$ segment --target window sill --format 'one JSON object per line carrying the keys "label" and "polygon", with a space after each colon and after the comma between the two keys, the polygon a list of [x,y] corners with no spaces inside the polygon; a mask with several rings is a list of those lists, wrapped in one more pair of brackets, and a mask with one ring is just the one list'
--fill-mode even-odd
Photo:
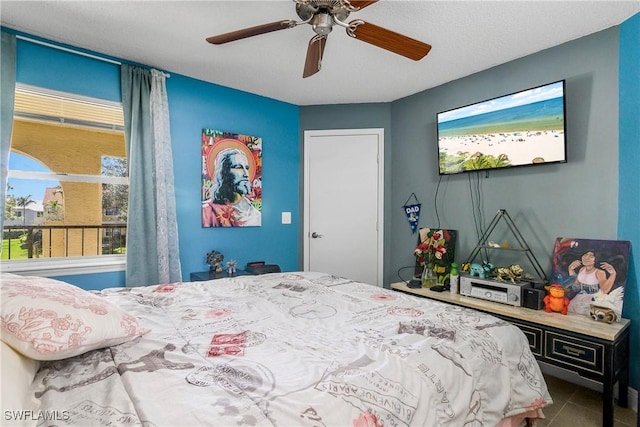
{"label": "window sill", "polygon": [[105,255],[96,257],[76,257],[37,259],[14,261],[2,261],[0,264],[0,271],[6,273],[47,277],[52,276],[75,275],[125,271],[126,265],[126,255]]}

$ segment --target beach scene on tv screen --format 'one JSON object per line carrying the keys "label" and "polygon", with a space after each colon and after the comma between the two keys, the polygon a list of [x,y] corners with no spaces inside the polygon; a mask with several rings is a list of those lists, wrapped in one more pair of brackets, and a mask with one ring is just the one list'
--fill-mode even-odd
{"label": "beach scene on tv screen", "polygon": [[438,114],[438,144],[440,173],[444,174],[534,164],[565,161],[564,108],[564,95],[563,82],[558,82]]}

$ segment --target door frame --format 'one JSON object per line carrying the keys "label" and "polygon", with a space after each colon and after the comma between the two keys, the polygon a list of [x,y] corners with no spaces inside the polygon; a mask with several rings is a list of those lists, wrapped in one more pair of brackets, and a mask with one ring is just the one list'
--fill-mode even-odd
{"label": "door frame", "polygon": [[375,135],[378,141],[377,148],[378,152],[377,161],[377,184],[378,188],[377,199],[377,272],[376,270],[377,283],[372,285],[383,287],[384,259],[384,128],[370,128],[366,129],[345,129],[323,130],[304,130],[304,165],[303,178],[304,182],[303,233],[303,267],[304,271],[309,271],[310,259],[309,249],[310,239],[310,219],[309,168],[310,160],[308,147],[314,137],[334,136],[371,135]]}

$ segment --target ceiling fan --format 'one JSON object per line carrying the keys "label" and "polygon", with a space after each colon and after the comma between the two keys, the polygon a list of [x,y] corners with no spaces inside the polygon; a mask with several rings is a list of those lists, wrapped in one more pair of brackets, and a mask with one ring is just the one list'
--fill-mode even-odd
{"label": "ceiling fan", "polygon": [[309,24],[316,34],[311,38],[307,51],[303,74],[303,78],[316,74],[320,69],[327,38],[335,25],[345,28],[348,35],[354,38],[417,61],[423,58],[431,49],[430,45],[398,33],[359,19],[345,22],[349,15],[377,2],[379,0],[294,0],[296,11],[301,20],[283,20],[234,31],[206,38],[207,42],[218,45],[275,31],[292,28],[302,24]]}

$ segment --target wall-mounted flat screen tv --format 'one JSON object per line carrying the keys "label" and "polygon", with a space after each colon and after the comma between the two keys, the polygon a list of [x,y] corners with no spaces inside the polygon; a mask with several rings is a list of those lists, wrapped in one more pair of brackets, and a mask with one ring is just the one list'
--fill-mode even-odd
{"label": "wall-mounted flat screen tv", "polygon": [[443,112],[437,113],[437,142],[439,157],[439,174],[443,175],[524,166],[566,162],[565,105],[565,81],[562,80]]}

